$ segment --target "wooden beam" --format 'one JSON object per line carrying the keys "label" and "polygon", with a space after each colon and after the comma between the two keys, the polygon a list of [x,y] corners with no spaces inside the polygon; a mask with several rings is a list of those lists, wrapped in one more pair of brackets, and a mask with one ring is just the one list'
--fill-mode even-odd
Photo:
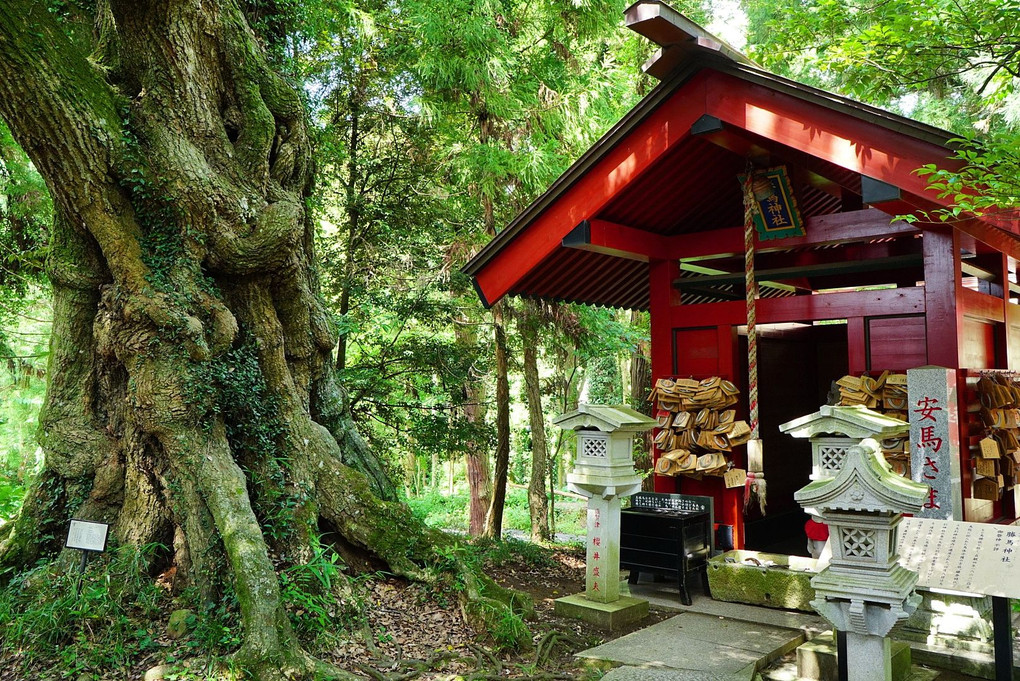
{"label": "wooden beam", "polygon": [[[944,147],[864,121],[846,113],[720,72],[708,85],[706,112],[729,124],[790,147],[826,160],[839,166],[898,187],[904,192],[921,197],[934,195],[927,191],[927,180],[914,172],[917,168],[932,162],[952,166],[954,162],[948,159],[949,151]],[[945,206],[949,201],[942,199],[940,203]]]}
{"label": "wooden beam", "polygon": [[678,263],[674,260],[657,259],[650,262],[649,273],[650,325],[650,346],[652,381],[672,375],[676,372],[672,327],[670,323],[670,311],[679,301],[679,295],[669,283],[678,275]]}
{"label": "wooden beam", "polygon": [[965,288],[961,288],[959,292],[959,305],[962,311],[963,315],[984,321],[1005,322],[1005,304],[1002,298],[982,293]]}
{"label": "wooden beam", "polygon": [[655,257],[661,257],[668,249],[667,238],[657,234],[603,220],[594,219],[583,221],[562,239],[562,247],[572,248],[646,262]]}
{"label": "wooden beam", "polygon": [[857,316],[847,318],[848,368],[849,373],[854,374],[862,373],[868,370],[869,356],[867,343],[866,322],[864,317]]}
{"label": "wooden beam", "polygon": [[[799,249],[788,251],[767,250],[756,255],[756,269],[762,271],[795,268],[834,263],[838,266],[834,272],[811,273],[806,271],[805,276],[821,276],[844,273],[843,264],[849,262],[881,261],[898,256],[921,255],[921,238],[879,240],[868,243],[844,243],[837,248]],[[736,274],[744,271],[743,253],[731,258],[693,263],[683,262],[681,269],[708,275]],[[918,271],[908,285],[912,286],[922,276]],[[782,278],[784,282],[797,282],[795,278],[787,276]],[[862,269],[850,268],[858,272],[873,271],[869,266]],[[817,286],[803,285],[807,290],[820,288]],[[874,270],[884,270],[889,268],[878,266]],[[896,283],[890,280],[878,283]]]}
{"label": "wooden beam", "polygon": [[[1020,259],[1020,237],[1007,229],[998,227],[978,219],[974,218],[953,223],[953,226],[972,237],[1015,259]],[[926,224],[918,224],[923,231],[938,226]]]}
{"label": "wooden beam", "polygon": [[[828,262],[819,262],[788,267],[755,270],[755,281],[778,281],[803,277],[823,276],[896,269],[919,266],[923,261],[921,254],[909,254],[881,258],[836,260]],[[688,287],[696,287],[727,284],[735,284],[744,282],[744,272],[728,274],[678,278],[672,283],[675,287],[682,290]]]}
{"label": "wooden beam", "polygon": [[[885,315],[921,314],[925,312],[924,287],[910,287],[893,289],[828,293],[771,299],[758,299],[756,308],[757,320],[759,324],[815,321]],[[734,301],[693,305],[678,305],[671,308],[671,323],[674,328],[692,328],[721,325],[740,325],[746,323],[746,310],[743,301]]]}
{"label": "wooden beam", "polygon": [[926,231],[923,238],[924,256],[924,289],[926,321],[927,355],[929,364],[951,368],[960,368],[960,336],[962,316],[957,303],[960,289],[959,240],[954,230],[947,228],[938,231],[932,230]]}
{"label": "wooden beam", "polygon": [[[901,221],[893,222],[893,216],[873,208],[863,210],[812,217],[805,219],[805,236],[756,242],[756,253],[767,253],[798,248],[844,244],[882,239],[916,236],[921,231],[916,227]],[[684,262],[696,262],[701,260],[743,256],[743,227],[736,227],[706,232],[698,232],[670,237],[668,243],[668,253]]]}

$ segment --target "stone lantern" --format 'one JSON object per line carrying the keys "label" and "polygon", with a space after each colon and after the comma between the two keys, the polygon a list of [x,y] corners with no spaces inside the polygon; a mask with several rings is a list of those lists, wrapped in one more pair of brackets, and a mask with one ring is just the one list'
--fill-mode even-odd
{"label": "stone lantern", "polygon": [[909,431],[909,423],[870,410],[863,406],[822,406],[818,412],[793,420],[779,426],[780,431],[798,438],[810,438],[812,453],[812,471],[810,479],[815,480],[834,477],[841,468],[848,449],[867,437],[880,441],[891,438],[905,437]]}
{"label": "stone lantern", "polygon": [[648,611],[647,601],[619,594],[620,499],[640,491],[642,478],[634,469],[632,452],[634,435],[648,430],[657,425],[655,420],[627,407],[582,404],[574,411],[557,417],[552,423],[562,428],[577,432],[577,451],[573,471],[567,475],[568,489],[588,498],[586,590],[583,595],[567,596],[556,601],[556,613],[575,617],[612,629],[642,618]]}
{"label": "stone lantern", "polygon": [[848,681],[889,681],[892,677],[891,643],[887,636],[893,627],[914,612],[920,600],[914,591],[918,575],[899,565],[897,551],[897,528],[904,513],[917,513],[928,497],[928,487],[906,479],[894,473],[883,457],[875,440],[866,439],[848,449],[836,477],[815,480],[794,494],[796,501],[829,525],[832,557],[829,566],[810,581],[816,595],[811,605],[838,630],[846,633]]}

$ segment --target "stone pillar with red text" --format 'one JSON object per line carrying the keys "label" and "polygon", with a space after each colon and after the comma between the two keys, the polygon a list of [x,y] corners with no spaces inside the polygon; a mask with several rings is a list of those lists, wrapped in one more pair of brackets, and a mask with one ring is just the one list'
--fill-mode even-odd
{"label": "stone pillar with red text", "polygon": [[586,552],[587,564],[585,597],[589,600],[604,603],[610,603],[619,599],[620,580],[619,557],[621,510],[620,498],[615,496],[609,499],[594,496],[589,499],[587,513],[587,548]]}
{"label": "stone pillar with red text", "polygon": [[929,496],[917,516],[949,520],[963,520],[960,461],[959,422],[955,369],[936,366],[925,366],[908,370],[908,409],[910,428],[911,476],[913,480],[929,486]]}

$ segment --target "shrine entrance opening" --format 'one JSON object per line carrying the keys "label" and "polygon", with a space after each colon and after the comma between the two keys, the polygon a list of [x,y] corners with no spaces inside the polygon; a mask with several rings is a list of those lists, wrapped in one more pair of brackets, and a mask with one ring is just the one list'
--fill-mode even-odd
{"label": "shrine entrance opening", "polygon": [[[793,498],[793,493],[809,482],[811,456],[809,443],[782,435],[778,426],[805,413],[810,413],[826,402],[831,383],[848,372],[847,324],[840,319],[825,323],[764,324],[758,326],[760,431],[765,453],[765,474],[768,485],[766,516],[753,507],[742,519],[744,548],[777,553],[807,555],[802,528],[807,518]],[[745,393],[747,381],[747,343],[745,327],[718,327],[709,329],[679,329],[675,331],[676,376],[702,379],[716,374],[732,381]],[[656,490],[714,497],[717,523],[729,525],[737,523],[736,517],[743,514],[743,489],[723,489],[716,478],[697,479],[682,475],[672,479],[662,480]]]}

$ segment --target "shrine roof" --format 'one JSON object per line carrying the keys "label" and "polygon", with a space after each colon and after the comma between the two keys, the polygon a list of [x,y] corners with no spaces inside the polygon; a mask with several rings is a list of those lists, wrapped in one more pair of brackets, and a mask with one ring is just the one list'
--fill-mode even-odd
{"label": "shrine roof", "polygon": [[[786,167],[809,237],[763,243],[761,252],[822,249],[853,240],[854,230],[863,231],[866,241],[921,233],[916,227],[890,224],[894,215],[929,211],[941,205],[914,170],[927,163],[949,164],[952,133],[767,72],[660,1],[643,0],[625,11],[628,26],[662,46],[644,68],[662,81],[474,257],[464,266],[486,306],[507,294],[631,309],[649,309],[649,262],[658,259],[698,260],[712,258],[724,273],[734,270],[723,262],[742,254],[743,205],[739,177],[751,160]],[[687,290],[686,304],[729,298],[718,286],[709,291]],[[1020,253],[1017,235],[999,230],[1000,251]],[[762,286],[762,297],[790,295],[785,287]]]}

